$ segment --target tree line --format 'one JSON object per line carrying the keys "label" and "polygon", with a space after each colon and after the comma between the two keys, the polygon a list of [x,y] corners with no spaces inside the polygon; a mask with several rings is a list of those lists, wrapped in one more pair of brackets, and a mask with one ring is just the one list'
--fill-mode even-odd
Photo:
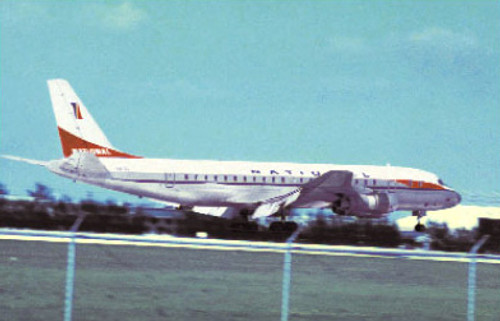
{"label": "tree line", "polygon": [[[80,231],[107,233],[140,234],[149,233],[166,233],[181,236],[194,236],[200,231],[207,233],[208,237],[227,239],[239,239],[283,242],[292,232],[277,232],[261,226],[253,230],[247,230],[236,220],[229,220],[195,213],[191,211],[168,210],[164,216],[161,210],[153,213],[150,209],[128,203],[118,204],[112,200],[101,202],[94,200],[90,196],[76,203],[68,196],[55,197],[50,187],[37,182],[34,188],[27,191],[28,197],[9,197],[9,192],[5,185],[0,183],[0,227],[23,228],[64,231],[68,230],[79,216],[85,215]],[[404,237],[396,225],[369,220],[358,220],[347,222],[338,219],[319,216],[305,224],[297,240],[303,243],[378,246],[385,247],[417,247],[422,246],[413,238]],[[483,248],[484,252],[500,253],[500,229],[484,228],[451,230],[444,224],[430,224],[427,230],[428,240],[431,249],[438,250],[467,252],[485,231],[493,235],[491,239]]]}

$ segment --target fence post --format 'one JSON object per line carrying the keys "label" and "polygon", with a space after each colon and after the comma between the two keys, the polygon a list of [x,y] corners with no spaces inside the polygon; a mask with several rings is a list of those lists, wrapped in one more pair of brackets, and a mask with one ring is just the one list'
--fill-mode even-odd
{"label": "fence post", "polygon": [[489,235],[484,235],[472,248],[469,253],[469,257],[468,280],[468,290],[467,321],[474,321],[475,317],[475,302],[476,280],[476,256],[477,252],[482,245],[489,239]]}
{"label": "fence post", "polygon": [[291,252],[292,248],[292,243],[300,233],[301,227],[298,227],[296,231],[287,239],[286,244],[286,248],[284,256],[283,272],[282,291],[281,319],[281,321],[288,321],[289,307],[290,286],[291,278],[291,268],[292,256]]}
{"label": "fence post", "polygon": [[64,321],[71,321],[72,317],[72,309],[74,286],[75,265],[76,249],[76,232],[83,221],[86,215],[80,215],[77,219],[72,226],[70,230],[70,239],[68,245],[67,264],[66,275],[65,298]]}

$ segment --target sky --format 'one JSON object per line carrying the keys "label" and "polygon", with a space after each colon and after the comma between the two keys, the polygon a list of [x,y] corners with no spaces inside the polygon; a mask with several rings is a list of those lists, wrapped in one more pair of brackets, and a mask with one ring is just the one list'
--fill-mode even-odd
{"label": "sky", "polygon": [[[464,196],[464,202],[476,199],[498,200],[500,196],[500,1],[112,1],[43,1],[2,0],[0,4],[0,153],[44,160],[60,158],[62,153],[46,84],[47,79],[63,78],[69,81],[115,147],[126,152],[147,157],[185,159],[206,159],[311,163],[390,165],[419,168],[435,173]],[[96,198],[126,200],[128,196],[65,180],[41,168],[2,159],[0,163],[0,180],[12,194],[25,194],[37,181],[48,185],[58,194],[65,194],[77,199],[90,193]]]}

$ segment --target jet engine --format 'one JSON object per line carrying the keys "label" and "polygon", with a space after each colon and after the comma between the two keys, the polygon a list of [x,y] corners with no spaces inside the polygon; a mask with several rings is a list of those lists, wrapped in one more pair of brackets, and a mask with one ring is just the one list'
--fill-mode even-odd
{"label": "jet engine", "polygon": [[397,200],[393,194],[383,193],[374,193],[372,194],[362,194],[352,195],[338,194],[336,199],[332,204],[332,211],[338,215],[357,216],[370,216],[368,217],[379,216],[394,211],[397,204]]}

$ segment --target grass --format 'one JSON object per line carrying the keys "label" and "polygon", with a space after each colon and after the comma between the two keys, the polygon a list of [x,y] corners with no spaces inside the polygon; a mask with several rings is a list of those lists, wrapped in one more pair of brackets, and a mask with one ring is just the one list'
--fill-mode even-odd
{"label": "grass", "polygon": [[[122,246],[86,245],[78,244],[73,320],[280,320],[282,269],[283,255],[272,253],[255,253],[203,250]],[[466,320],[467,298],[467,265],[463,263],[419,261],[387,259],[293,255],[290,320]],[[62,320],[67,244],[15,241],[0,241],[0,320]],[[479,264],[476,320],[500,320],[500,269],[498,265]]]}

